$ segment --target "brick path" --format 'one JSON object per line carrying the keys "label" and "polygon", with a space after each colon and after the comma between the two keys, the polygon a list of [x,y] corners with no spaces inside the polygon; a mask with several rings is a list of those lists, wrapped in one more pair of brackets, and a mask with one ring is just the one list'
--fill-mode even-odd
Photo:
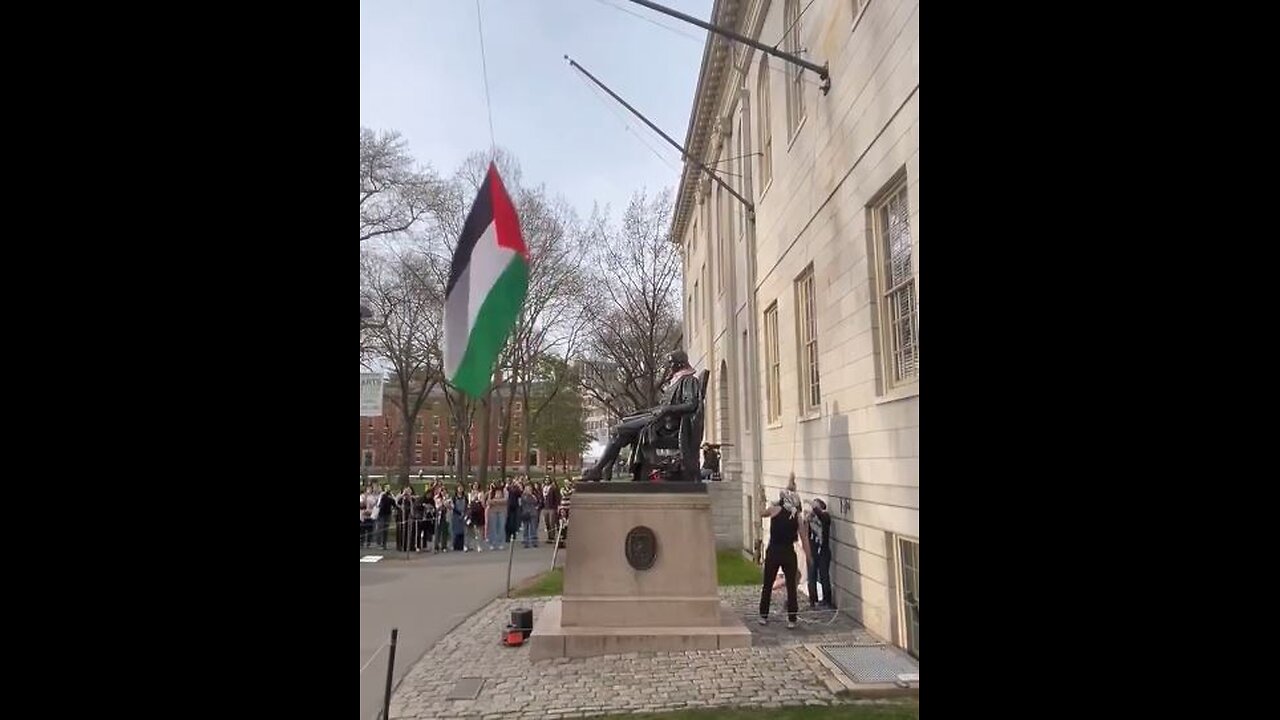
{"label": "brick path", "polygon": [[[424,718],[579,718],[606,714],[651,712],[690,707],[739,706],[827,705],[841,702],[832,692],[840,688],[826,669],[801,644],[872,640],[851,618],[828,611],[804,614],[797,630],[785,629],[785,616],[777,614],[785,598],[775,591],[770,625],[761,627],[754,618],[760,590],[755,587],[721,588],[722,599],[741,613],[754,638],[752,648],[681,653],[652,653],[530,661],[528,645],[510,649],[499,642],[513,607],[533,608],[536,623],[546,599],[495,600],[451,632],[427,652],[403,680],[391,702],[391,719]],[[479,697],[474,700],[446,700],[457,679],[485,678]]]}

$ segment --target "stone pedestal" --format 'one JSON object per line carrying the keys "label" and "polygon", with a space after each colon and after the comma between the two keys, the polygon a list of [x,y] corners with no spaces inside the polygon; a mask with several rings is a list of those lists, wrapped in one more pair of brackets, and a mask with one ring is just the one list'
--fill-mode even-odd
{"label": "stone pedestal", "polygon": [[750,646],[750,634],[739,617],[721,605],[717,591],[715,548],[710,496],[702,483],[581,483],[572,496],[570,540],[566,549],[564,598],[549,602],[535,621],[530,641],[532,658],[577,657],[633,652],[704,650]]}

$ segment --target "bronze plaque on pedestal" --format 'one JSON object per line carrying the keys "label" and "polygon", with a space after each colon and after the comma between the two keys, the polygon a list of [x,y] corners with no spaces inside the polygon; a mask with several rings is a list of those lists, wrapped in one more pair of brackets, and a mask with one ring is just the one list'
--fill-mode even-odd
{"label": "bronze plaque on pedestal", "polygon": [[656,536],[650,528],[643,526],[639,526],[632,529],[625,538],[625,554],[630,566],[637,570],[648,570],[653,566],[656,559],[657,547]]}

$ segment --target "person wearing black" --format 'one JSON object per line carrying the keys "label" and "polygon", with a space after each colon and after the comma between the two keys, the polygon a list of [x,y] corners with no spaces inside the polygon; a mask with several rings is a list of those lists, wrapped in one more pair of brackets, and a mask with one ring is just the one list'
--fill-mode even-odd
{"label": "person wearing black", "polygon": [[713,479],[720,471],[720,457],[719,446],[708,443],[703,443],[702,447],[703,463],[701,474],[702,479]]}
{"label": "person wearing black", "polygon": [[[698,408],[702,390],[695,371],[689,364],[687,353],[677,350],[668,354],[667,363],[669,376],[664,383],[667,391],[662,405],[628,416],[611,429],[609,442],[597,463],[583,471],[582,480],[591,481],[610,480],[614,463],[617,459],[622,447],[635,444],[643,430],[655,419],[671,416],[677,419],[682,415],[695,412]],[[691,449],[693,456],[686,462],[691,465],[688,472],[697,475],[696,453]]]}
{"label": "person wearing black", "polygon": [[450,500],[450,527],[452,534],[454,551],[465,551],[465,520],[468,507],[468,500],[463,485],[460,483],[456,485],[454,493]]}
{"label": "person wearing black", "polygon": [[797,538],[801,539],[806,555],[811,555],[808,544],[808,535],[799,533],[800,500],[795,488],[795,480],[793,472],[789,479],[788,488],[781,493],[777,502],[769,505],[761,512],[761,518],[771,518],[769,544],[765,556],[763,584],[759,609],[759,621],[761,625],[767,624],[774,581],[779,569],[784,573],[787,598],[788,629],[795,629],[798,618],[798,563],[794,547]]}
{"label": "person wearing black", "polygon": [[544,499],[542,513],[547,534],[547,545],[556,542],[556,530],[561,499],[561,492],[557,483],[551,478],[544,487]]}
{"label": "person wearing black", "polygon": [[820,604],[835,610],[833,591],[829,571],[831,559],[830,532],[832,521],[825,502],[819,498],[811,501],[811,509],[807,516],[807,522],[809,546],[813,552],[809,556],[807,567],[808,588],[810,607],[816,607],[818,596],[818,582],[822,587],[822,600]]}
{"label": "person wearing black", "polygon": [[423,496],[415,498],[414,512],[417,534],[417,550],[422,553],[431,545],[435,530],[435,508],[431,498],[424,492]]}
{"label": "person wearing black", "polygon": [[520,499],[523,491],[517,479],[513,479],[507,486],[507,509],[505,525],[505,542],[514,542],[520,528]]}
{"label": "person wearing black", "polygon": [[378,540],[382,550],[387,550],[389,527],[392,521],[396,506],[396,501],[384,484],[378,500],[378,513],[377,518]]}

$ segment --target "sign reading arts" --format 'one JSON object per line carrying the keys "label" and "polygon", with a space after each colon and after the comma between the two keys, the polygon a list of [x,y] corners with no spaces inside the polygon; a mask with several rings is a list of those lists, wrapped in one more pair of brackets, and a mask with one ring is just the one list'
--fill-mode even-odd
{"label": "sign reading arts", "polygon": [[383,377],[381,373],[361,373],[361,391],[360,396],[361,408],[360,417],[380,417],[383,413]]}

